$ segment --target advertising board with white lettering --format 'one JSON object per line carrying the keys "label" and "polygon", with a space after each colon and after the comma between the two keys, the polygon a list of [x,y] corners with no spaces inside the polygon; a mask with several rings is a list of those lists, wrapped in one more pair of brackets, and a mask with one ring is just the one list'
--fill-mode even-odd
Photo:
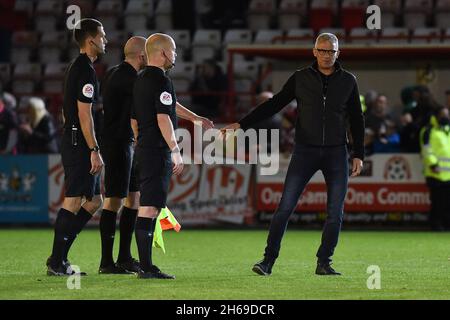
{"label": "advertising board with white lettering", "polygon": [[[419,154],[377,154],[367,158],[364,162],[364,168],[360,177],[349,178],[349,185],[345,203],[345,212],[386,212],[390,211],[415,212],[428,212],[430,208],[429,194],[422,171],[422,163]],[[290,159],[286,157],[280,157],[278,174],[270,176],[261,175],[257,169],[256,203],[258,211],[272,211],[276,209],[282,194],[285,177]],[[307,212],[322,211],[326,210],[326,187],[322,173],[319,171],[314,175],[301,196],[297,204],[296,211]]]}

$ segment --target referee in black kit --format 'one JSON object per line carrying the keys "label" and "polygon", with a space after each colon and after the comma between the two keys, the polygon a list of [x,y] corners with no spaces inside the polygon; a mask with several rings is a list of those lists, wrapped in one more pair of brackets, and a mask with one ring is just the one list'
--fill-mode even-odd
{"label": "referee in black kit", "polygon": [[103,166],[103,162],[95,136],[92,112],[92,104],[96,102],[98,91],[98,85],[93,63],[99,55],[105,53],[106,37],[102,24],[94,19],[81,19],[75,26],[73,33],[74,39],[80,48],[80,55],[69,65],[65,75],[63,108],[64,124],[64,131],[61,146],[61,153],[65,176],[65,197],[62,206],[57,215],[52,253],[47,262],[47,275],[52,276],[61,276],[74,273],[67,258],[68,252],[76,237],[93,215],[102,206],[102,199],[100,193],[100,174]]}
{"label": "referee in black kit", "polygon": [[156,219],[161,209],[165,207],[171,174],[180,174],[183,169],[183,162],[174,131],[177,127],[177,116],[200,124],[206,129],[214,127],[212,122],[189,111],[177,102],[172,82],[164,73],[175,65],[176,53],[176,46],[174,40],[166,34],[157,33],[150,36],[146,41],[145,47],[148,63],[147,67],[139,74],[134,87],[133,95],[134,99],[132,115],[137,122],[138,130],[138,138],[136,150],[136,157],[139,176],[139,186],[141,195],[135,234],[137,243],[141,270],[138,274],[139,278],[147,279],[151,278],[172,279],[175,277],[162,272],[152,262],[152,245]]}
{"label": "referee in black kit", "polygon": [[[100,227],[102,250],[102,256],[99,270],[100,274],[117,274],[138,273],[140,264],[131,256],[130,246],[138,209],[139,193],[135,168],[133,158],[134,148],[133,144],[134,136],[131,124],[131,110],[133,95],[133,87],[139,71],[147,65],[145,50],[146,37],[132,37],[126,43],[124,49],[125,60],[118,65],[111,68],[107,73],[102,83],[101,88],[103,99],[104,121],[101,142],[102,155],[105,163],[105,200],[100,222]],[[125,202],[121,212],[119,225],[120,233],[120,245],[117,263],[114,263],[113,250],[117,214],[121,208],[124,197]]]}

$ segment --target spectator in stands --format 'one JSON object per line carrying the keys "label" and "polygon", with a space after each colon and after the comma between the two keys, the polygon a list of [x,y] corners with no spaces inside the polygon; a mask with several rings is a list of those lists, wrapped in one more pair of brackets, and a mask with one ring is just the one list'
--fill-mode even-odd
{"label": "spectator in stands", "polygon": [[20,124],[19,129],[22,139],[21,143],[24,147],[26,153],[33,154],[40,154],[57,153],[58,151],[56,136],[57,134],[53,120],[46,108],[43,100],[38,97],[31,97],[26,108],[28,117],[27,118],[27,122]]}
{"label": "spectator in stands", "polygon": [[400,152],[400,136],[397,131],[395,123],[391,120],[385,119],[381,125],[378,132],[378,136],[376,138],[373,143],[373,153],[395,153]]}
{"label": "spectator in stands", "polygon": [[387,119],[392,120],[392,118],[389,114],[389,110],[388,101],[386,96],[380,94],[376,98],[373,104],[370,108],[366,114],[366,118],[365,121],[366,127],[372,129],[377,134],[383,123]]}
{"label": "spectator in stands", "polygon": [[379,95],[375,90],[369,90],[364,96],[364,100],[366,108],[366,110],[362,110],[366,113],[364,114],[370,114],[370,113],[374,107],[376,100]]}
{"label": "spectator in stands", "polygon": [[[433,112],[439,108],[439,106],[434,99],[429,89],[425,86],[420,85],[414,87],[411,92],[411,99],[409,108],[405,109],[405,112],[402,117],[401,121],[404,125],[400,131],[401,151],[406,152],[411,152],[413,153],[420,152],[420,146],[419,135],[421,128],[429,124],[430,118]],[[404,92],[402,92],[402,100],[404,100]]]}
{"label": "spectator in stands", "polygon": [[450,202],[449,200],[450,190],[450,122],[449,109],[441,106],[434,111],[429,124],[421,130],[420,137],[422,158],[424,165],[424,172],[430,192],[431,208],[430,217],[431,229],[439,231],[446,229],[450,229]]}
{"label": "spectator in stands", "polygon": [[13,154],[17,154],[18,131],[17,115],[14,110],[10,107],[6,105],[3,93],[0,91],[0,154],[2,155]]}
{"label": "spectator in stands", "polygon": [[192,99],[192,106],[191,110],[198,115],[212,118],[217,117],[220,113],[220,107],[225,100],[223,95],[227,90],[227,78],[219,65],[212,59],[208,59],[198,67],[196,76],[189,90],[194,92]]}

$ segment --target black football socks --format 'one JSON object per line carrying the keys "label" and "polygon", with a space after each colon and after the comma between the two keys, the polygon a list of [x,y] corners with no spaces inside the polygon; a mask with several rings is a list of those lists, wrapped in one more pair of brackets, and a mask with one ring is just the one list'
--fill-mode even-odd
{"label": "black football socks", "polygon": [[75,216],[71,230],[71,232],[68,240],[66,244],[63,256],[63,261],[67,261],[67,259],[68,253],[73,243],[78,235],[83,229],[87,223],[92,217],[92,213],[91,215],[87,210],[85,210],[82,206]]}
{"label": "black football socks", "polygon": [[156,218],[152,218],[138,217],[136,221],[136,227],[135,234],[139,255],[140,266],[143,272],[148,272],[151,270],[152,262],[152,247],[154,230],[155,228]]}
{"label": "black football socks", "polygon": [[72,232],[73,225],[76,217],[75,214],[63,208],[58,211],[57,218],[55,224],[54,237],[53,246],[50,265],[53,269],[57,269],[61,267],[65,252],[66,247]]}
{"label": "black football socks", "polygon": [[101,267],[106,267],[110,266],[114,264],[113,255],[113,249],[115,234],[117,213],[109,210],[103,209],[100,220],[100,229],[102,250],[101,264],[100,262]]}
{"label": "black football socks", "polygon": [[117,262],[126,262],[132,259],[131,251],[131,247],[132,235],[134,231],[136,222],[136,218],[138,210],[129,208],[124,206],[121,213],[119,225],[120,231],[120,246],[118,258]]}

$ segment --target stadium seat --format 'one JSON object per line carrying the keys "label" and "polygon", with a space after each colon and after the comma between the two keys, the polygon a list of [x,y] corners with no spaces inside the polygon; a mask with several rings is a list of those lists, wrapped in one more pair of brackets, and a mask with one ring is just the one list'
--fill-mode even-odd
{"label": "stadium seat", "polygon": [[292,44],[309,45],[313,44],[314,40],[314,32],[312,29],[306,28],[304,29],[292,29],[288,31],[286,36],[285,43],[288,44]]}
{"label": "stadium seat", "polygon": [[14,11],[19,12],[24,12],[30,17],[32,16],[34,8],[34,2],[29,0],[16,0],[14,6]]}
{"label": "stadium seat", "polygon": [[312,29],[316,32],[321,29],[330,27],[333,25],[335,14],[336,16],[338,2],[333,0],[312,0],[309,15],[309,24]]}
{"label": "stadium seat", "polygon": [[64,87],[63,81],[59,80],[43,80],[42,83],[42,89],[44,93],[49,94],[62,94],[63,92],[63,85]]}
{"label": "stadium seat", "polygon": [[152,0],[130,0],[127,5],[124,13],[127,15],[142,14],[146,15],[148,17],[152,16],[154,13],[154,1]]}
{"label": "stadium seat", "polygon": [[63,8],[64,2],[59,0],[39,0],[41,1],[37,1],[36,5],[35,14],[38,15],[46,15],[61,16],[63,12]]}
{"label": "stadium seat", "polygon": [[118,23],[118,18],[115,16],[111,15],[107,14],[109,15],[100,15],[95,17],[102,23],[105,33],[107,38],[110,31],[114,31],[118,29],[117,27]]}
{"label": "stadium seat", "polygon": [[61,48],[55,47],[49,47],[43,46],[45,47],[40,47],[38,51],[39,61],[40,63],[45,64],[53,62],[60,62],[61,60],[61,52],[62,46]]}
{"label": "stadium seat", "polygon": [[350,30],[350,33],[348,39],[349,42],[355,44],[365,44],[367,45],[375,43],[378,41],[378,30],[370,30],[366,28],[355,28]]}
{"label": "stadium seat", "polygon": [[40,79],[41,75],[41,66],[40,64],[30,63],[19,63],[21,64],[16,64],[14,68],[13,77],[14,80],[33,80],[37,81]]}
{"label": "stadium seat", "polygon": [[39,36],[37,32],[29,31],[17,31],[12,34],[12,43],[13,47],[23,47],[30,48],[34,47],[38,44],[38,40]]}
{"label": "stadium seat", "polygon": [[64,47],[67,45],[68,41],[68,32],[62,31],[54,31],[50,32],[47,32],[42,34],[41,39],[39,44],[42,46],[51,46]]}
{"label": "stadium seat", "polygon": [[381,18],[381,26],[382,28],[393,27],[395,26],[397,17],[397,13],[401,11],[401,7],[402,1],[400,0],[374,0],[373,4],[374,4],[380,7],[382,13]]}
{"label": "stadium seat", "polygon": [[49,63],[45,65],[43,74],[42,79],[47,80],[62,80],[64,77],[66,69],[68,65],[67,63]]}
{"label": "stadium seat", "polygon": [[189,30],[165,30],[164,32],[172,37],[176,43],[177,49],[181,49],[185,50],[190,49],[191,45],[191,38]]}
{"label": "stadium seat", "polygon": [[441,30],[438,28],[418,28],[414,30],[411,39],[411,43],[417,44],[428,43],[440,43],[441,41]]}
{"label": "stadium seat", "polygon": [[410,29],[421,28],[425,27],[429,18],[430,13],[432,12],[433,4],[433,0],[406,0],[404,6],[404,26]]}
{"label": "stadium seat", "polygon": [[171,79],[182,79],[190,81],[193,81],[195,77],[195,64],[192,62],[181,62],[177,63],[175,68],[174,68],[169,71]]}
{"label": "stadium seat", "polygon": [[11,79],[11,65],[8,63],[0,63],[0,82],[4,83],[8,83]]}
{"label": "stadium seat", "polygon": [[369,0],[344,0],[342,4],[341,12],[340,17],[340,26],[347,31],[354,28],[363,27],[366,13],[366,10],[369,5]]}
{"label": "stadium seat", "polygon": [[116,18],[122,14],[123,10],[122,1],[118,0],[100,0],[98,3],[95,11],[96,15],[107,16],[115,16],[115,19]]}
{"label": "stadium seat", "polygon": [[30,58],[32,50],[29,48],[12,48],[11,53],[11,63],[15,64],[22,63],[26,63],[30,62]]}
{"label": "stadium seat", "polygon": [[249,80],[255,81],[257,77],[258,73],[258,65],[256,62],[244,61],[236,61],[233,65],[233,71],[236,79],[251,79]]}
{"label": "stadium seat", "polygon": [[206,46],[193,46],[192,51],[192,58],[193,62],[197,63],[201,63],[208,59],[215,59],[217,54],[217,50],[212,47]]}
{"label": "stadium seat", "polygon": [[435,10],[435,23],[436,27],[443,29],[445,29],[450,28],[450,0],[437,0]]}
{"label": "stadium seat", "polygon": [[283,36],[283,31],[281,30],[259,30],[256,34],[254,42],[254,44],[268,44],[281,43],[282,41],[281,37]]}
{"label": "stadium seat", "polygon": [[269,29],[272,15],[276,9],[275,0],[251,0],[248,11],[247,16],[248,26],[250,30],[255,31],[262,29]]}
{"label": "stadium seat", "polygon": [[40,32],[43,33],[51,32],[55,31],[58,18],[54,16],[48,15],[38,15],[40,16],[36,16],[34,22],[35,26],[35,30]]}
{"label": "stadium seat", "polygon": [[232,30],[227,30],[224,37],[223,44],[225,46],[229,44],[250,44],[252,41],[252,34],[251,30],[243,29],[230,29]]}
{"label": "stadium seat", "polygon": [[346,34],[345,29],[341,28],[322,28],[324,29],[320,29],[319,33],[331,33],[337,36],[338,40],[339,40],[339,44],[344,44],[346,41]]}
{"label": "stadium seat", "polygon": [[123,47],[129,37],[128,32],[119,30],[114,30],[110,31],[106,31],[106,37],[108,42],[107,47],[108,51],[108,47],[112,46],[117,47]]}
{"label": "stadium seat", "polygon": [[134,14],[130,15],[128,14],[124,16],[124,27],[126,31],[130,31],[137,30],[145,29],[147,26],[147,15],[143,14]]}
{"label": "stadium seat", "polygon": [[380,37],[379,39],[379,43],[386,44],[396,44],[407,43],[409,38],[409,30],[406,28],[383,28],[381,31]]}
{"label": "stadium seat", "polygon": [[210,46],[216,49],[218,49],[221,45],[221,35],[219,30],[212,30],[200,29],[195,32],[192,44],[192,46]]}
{"label": "stadium seat", "polygon": [[164,30],[171,29],[173,28],[172,13],[172,2],[170,1],[159,1],[156,8],[155,13],[154,19],[155,23],[155,28],[158,30]]}
{"label": "stadium seat", "polygon": [[143,30],[136,30],[132,32],[132,36],[141,36],[146,38],[150,36],[152,34],[156,32],[155,30],[145,29],[141,29]]}
{"label": "stadium seat", "polygon": [[278,12],[278,24],[280,29],[285,31],[293,29],[300,28],[302,23],[305,18],[307,10],[307,2],[300,0],[282,0]]}
{"label": "stadium seat", "polygon": [[71,5],[75,5],[79,7],[80,7],[81,12],[83,17],[89,17],[94,16],[94,4],[96,3],[90,0],[67,0],[66,3],[66,7],[67,7]]}
{"label": "stadium seat", "polygon": [[19,95],[28,94],[33,94],[35,90],[35,81],[33,80],[14,80],[12,83],[12,92],[15,94],[21,94]]}

